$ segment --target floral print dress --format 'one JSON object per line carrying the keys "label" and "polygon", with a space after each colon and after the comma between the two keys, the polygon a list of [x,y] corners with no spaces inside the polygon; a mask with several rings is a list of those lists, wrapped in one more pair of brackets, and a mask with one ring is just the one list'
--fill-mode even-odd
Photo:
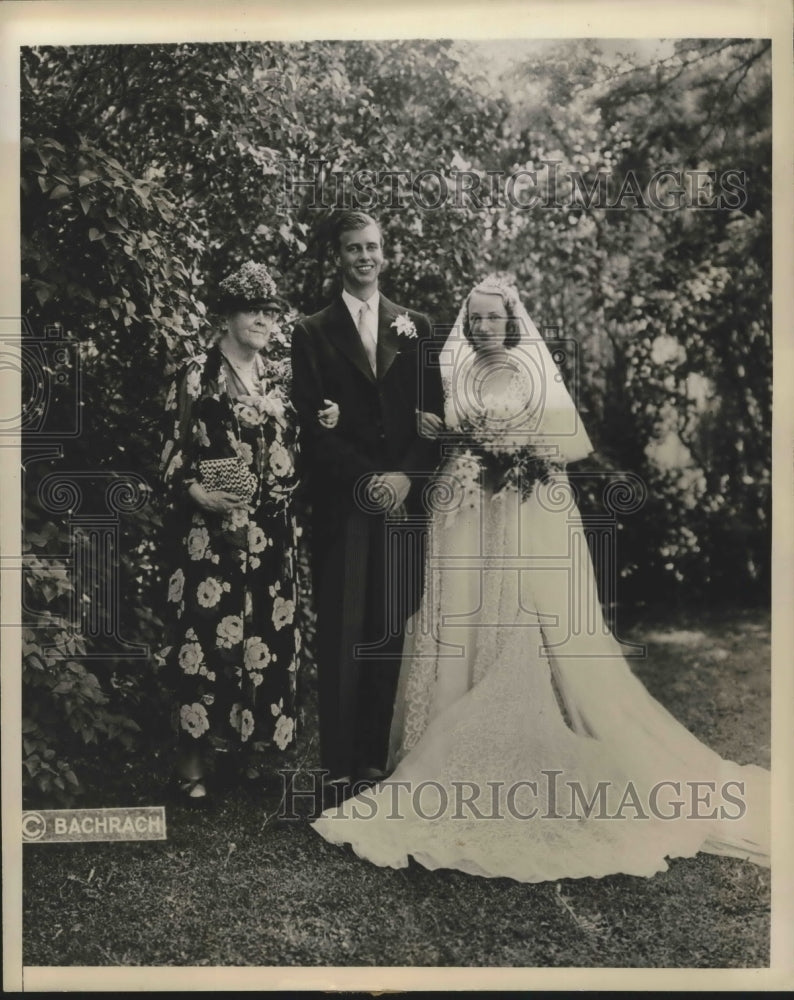
{"label": "floral print dress", "polygon": [[[286,750],[296,739],[296,677],[301,636],[296,626],[296,523],[291,511],[291,496],[297,486],[297,425],[286,387],[260,356],[258,377],[250,386],[242,382],[217,346],[184,364],[171,384],[166,403],[167,429],[161,464],[168,502],[166,536],[174,546],[169,569],[167,615],[173,634],[167,657],[178,696],[179,737],[223,749]],[[249,506],[226,514],[205,512],[187,494],[191,482],[201,481],[200,461],[219,458],[239,458],[259,479],[259,488]]]}

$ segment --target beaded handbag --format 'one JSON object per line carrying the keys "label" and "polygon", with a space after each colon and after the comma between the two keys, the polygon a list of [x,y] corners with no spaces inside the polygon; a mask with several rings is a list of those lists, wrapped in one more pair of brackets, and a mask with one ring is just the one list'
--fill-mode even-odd
{"label": "beaded handbag", "polygon": [[236,494],[241,499],[250,504],[258,487],[258,478],[245,464],[241,459],[233,457],[228,458],[203,460],[199,462],[199,470],[203,486],[210,492],[220,490]]}

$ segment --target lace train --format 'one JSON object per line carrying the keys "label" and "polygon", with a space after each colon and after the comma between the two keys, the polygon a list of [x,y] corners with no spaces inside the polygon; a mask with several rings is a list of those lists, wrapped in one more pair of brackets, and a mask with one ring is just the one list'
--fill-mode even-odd
{"label": "lace train", "polygon": [[[430,537],[426,590],[422,606],[409,624],[392,731],[394,772],[389,780],[326,812],[313,824],[316,831],[333,843],[350,843],[358,855],[380,866],[405,867],[410,855],[429,869],[451,868],[486,877],[504,876],[527,882],[623,873],[648,877],[667,868],[666,859],[707,851],[769,864],[769,772],[727,761],[702,744],[651,696],[631,672],[614,637],[605,626],[581,521],[573,499],[560,500],[565,476],[545,490],[540,487],[523,503],[516,493],[473,492],[464,506],[436,513]],[[453,459],[444,471],[461,481]]]}

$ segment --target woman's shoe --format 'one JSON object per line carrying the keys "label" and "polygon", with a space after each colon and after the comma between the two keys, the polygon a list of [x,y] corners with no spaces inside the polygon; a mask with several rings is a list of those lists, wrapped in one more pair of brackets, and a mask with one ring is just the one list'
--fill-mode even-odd
{"label": "woman's shoe", "polygon": [[180,802],[191,808],[205,808],[211,803],[205,777],[188,778],[175,777],[174,781]]}

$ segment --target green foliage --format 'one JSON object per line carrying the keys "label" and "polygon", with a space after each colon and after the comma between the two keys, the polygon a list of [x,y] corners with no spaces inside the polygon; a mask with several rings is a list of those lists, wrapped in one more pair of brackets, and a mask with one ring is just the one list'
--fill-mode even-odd
{"label": "green foliage", "polygon": [[68,805],[84,790],[73,768],[73,761],[84,753],[86,746],[111,741],[128,751],[141,727],[130,715],[124,694],[117,690],[117,675],[112,675],[104,687],[98,676],[81,662],[87,651],[86,641],[74,631],[70,607],[75,587],[54,552],[62,553],[71,540],[68,532],[50,520],[42,521],[33,505],[27,514],[24,541],[26,560],[24,607],[28,609],[22,639],[23,714],[22,722],[24,779],[39,794]]}
{"label": "green foliage", "polygon": [[[620,576],[631,579],[635,595],[670,600],[768,598],[770,579],[771,346],[771,90],[768,41],[725,39],[677,41],[671,53],[642,66],[634,55],[614,56],[593,41],[564,43],[537,62],[518,68],[508,86],[526,88],[530,98],[513,104],[504,167],[538,169],[542,207],[530,213],[506,206],[490,255],[495,264],[515,268],[534,319],[573,337],[581,348],[577,384],[586,423],[602,466],[639,472],[648,486],[649,501],[641,513],[622,524]],[[666,169],[679,172],[679,209],[667,210],[657,204],[676,186],[670,179],[654,189],[654,176]],[[697,208],[696,186],[703,185],[703,203],[714,205],[732,176],[746,197],[727,197],[722,208]],[[586,191],[596,190],[600,179],[610,184],[605,207],[576,195],[575,170]],[[627,195],[618,208],[621,183],[633,175],[639,200]]]}
{"label": "green foliage", "polygon": [[[375,198],[386,241],[385,292],[449,324],[472,281],[494,267],[513,270],[536,324],[578,344],[578,358],[565,370],[598,452],[588,467],[640,474],[650,496],[644,510],[620,523],[618,556],[622,599],[767,598],[769,579],[771,387],[771,94],[769,48],[764,40],[681,40],[650,60],[591,41],[566,41],[501,72],[482,46],[440,40],[84,47],[23,49],[21,183],[23,310],[35,337],[54,327],[76,353],[51,364],[47,376],[74,389],[53,391],[47,402],[51,426],[68,425],[78,395],[83,431],[55,453],[26,441],[26,516],[25,765],[27,786],[68,799],[89,746],[123,755],[163,730],[168,698],[154,655],[166,639],[156,611],[164,588],[158,557],[162,546],[157,474],[163,389],[174,363],[203,347],[219,321],[210,312],[212,283],[246,258],[260,259],[281,275],[281,290],[297,309],[309,312],[323,304],[336,278],[327,232],[333,208],[356,194],[349,178],[355,173]],[[120,632],[126,639],[149,646],[152,662],[91,660],[68,615],[71,582],[62,558],[78,544],[71,518],[41,506],[39,484],[52,471],[95,475],[82,488],[101,513],[101,475],[142,477],[151,500],[119,518]],[[606,207],[580,194],[609,178],[618,187],[631,170],[642,193],[660,169],[743,172],[747,202],[718,210]],[[461,170],[478,176],[488,191],[488,172],[536,171],[537,208],[501,201],[452,198]],[[318,188],[285,189],[285,172],[306,179],[317,167]],[[451,195],[436,209],[425,209],[441,176]],[[601,483],[583,488],[583,508],[597,507]],[[312,634],[311,610],[305,606],[305,632]],[[430,171],[415,187],[407,175]],[[284,365],[287,339],[275,346]]]}

